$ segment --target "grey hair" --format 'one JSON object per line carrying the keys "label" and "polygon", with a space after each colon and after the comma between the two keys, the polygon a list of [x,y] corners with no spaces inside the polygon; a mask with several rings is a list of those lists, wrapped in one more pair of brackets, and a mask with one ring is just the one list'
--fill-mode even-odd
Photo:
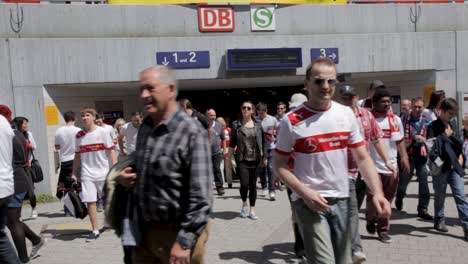
{"label": "grey hair", "polygon": [[144,70],[139,74],[142,75],[149,72],[158,72],[160,81],[165,84],[168,85],[174,85],[178,91],[178,85],[175,72],[174,70],[168,67],[159,65],[155,65],[157,66],[152,66]]}

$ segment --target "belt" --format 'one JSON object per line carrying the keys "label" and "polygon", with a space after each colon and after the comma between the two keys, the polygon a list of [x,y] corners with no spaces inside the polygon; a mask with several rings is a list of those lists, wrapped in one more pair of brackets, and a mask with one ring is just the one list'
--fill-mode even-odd
{"label": "belt", "polygon": [[350,198],[341,198],[329,197],[325,197],[324,197],[326,201],[327,199],[328,204],[331,205],[338,203],[340,201],[347,200]]}

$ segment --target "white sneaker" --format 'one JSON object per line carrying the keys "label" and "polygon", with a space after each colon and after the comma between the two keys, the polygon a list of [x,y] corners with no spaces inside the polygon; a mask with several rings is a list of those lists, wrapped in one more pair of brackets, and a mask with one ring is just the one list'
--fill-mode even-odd
{"label": "white sneaker", "polygon": [[36,219],[38,217],[38,213],[37,210],[33,209],[31,213],[30,219],[31,218]]}
{"label": "white sneaker", "polygon": [[358,252],[353,252],[352,256],[352,260],[353,264],[358,264],[365,263],[366,259],[366,255],[361,251],[356,251]]}
{"label": "white sneaker", "polygon": [[262,191],[262,195],[263,197],[267,197],[269,194],[269,193],[268,189],[263,189]]}
{"label": "white sneaker", "polygon": [[275,192],[271,192],[270,191],[269,196],[270,201],[275,201],[276,199]]}

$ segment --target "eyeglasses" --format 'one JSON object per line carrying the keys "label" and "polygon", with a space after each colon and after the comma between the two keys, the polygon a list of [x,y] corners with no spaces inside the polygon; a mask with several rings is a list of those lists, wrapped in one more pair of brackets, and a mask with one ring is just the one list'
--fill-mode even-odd
{"label": "eyeglasses", "polygon": [[326,79],[316,78],[315,80],[314,78],[314,83],[319,86],[323,86],[327,81],[328,85],[332,86],[337,84],[337,79]]}
{"label": "eyeglasses", "polygon": [[243,105],[242,110],[250,110],[253,108],[244,106]]}

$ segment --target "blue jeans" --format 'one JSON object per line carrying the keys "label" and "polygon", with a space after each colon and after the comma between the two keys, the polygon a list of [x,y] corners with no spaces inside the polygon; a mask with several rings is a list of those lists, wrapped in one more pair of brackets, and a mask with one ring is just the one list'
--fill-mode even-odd
{"label": "blue jeans", "polygon": [[359,252],[363,251],[361,239],[359,231],[359,219],[358,202],[356,192],[356,179],[349,178],[349,194],[350,198],[349,203],[350,225],[351,247],[352,253]]}
{"label": "blue jeans", "polygon": [[270,192],[274,192],[275,188],[274,189],[273,178],[273,168],[272,161],[273,163],[272,154],[272,149],[268,150],[267,151],[267,167],[264,167],[262,163],[260,166],[260,170],[259,172],[262,189],[266,189],[268,183],[268,189]]}
{"label": "blue jeans", "polygon": [[443,172],[439,175],[433,175],[434,199],[434,207],[435,215],[434,219],[435,223],[445,222],[444,207],[446,194],[447,184],[449,184],[451,188],[458,212],[460,221],[463,228],[468,229],[468,203],[464,191],[464,178],[455,172],[454,170]]}
{"label": "blue jeans", "polygon": [[333,198],[326,198],[330,207],[325,212],[316,212],[309,209],[302,199],[297,200],[293,202],[299,228],[304,241],[306,256],[309,264],[328,264],[332,263],[339,264],[346,264],[350,262],[351,258],[349,220],[349,198],[343,198],[337,199]]}
{"label": "blue jeans", "polygon": [[19,264],[21,263],[16,253],[16,251],[13,247],[8,237],[5,232],[6,219],[7,217],[8,203],[11,197],[0,198],[0,263],[5,264]]}

